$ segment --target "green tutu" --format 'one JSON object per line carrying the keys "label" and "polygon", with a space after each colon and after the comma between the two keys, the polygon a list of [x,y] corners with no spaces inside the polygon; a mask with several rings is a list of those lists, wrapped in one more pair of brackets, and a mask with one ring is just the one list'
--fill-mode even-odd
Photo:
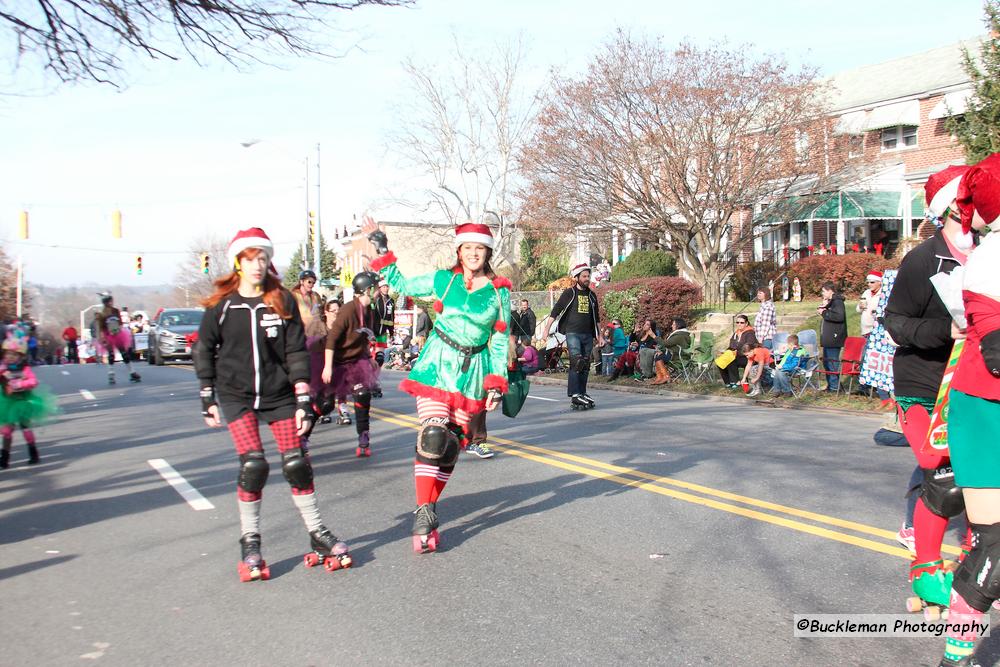
{"label": "green tutu", "polygon": [[15,424],[28,424],[37,425],[56,413],[58,409],[55,396],[45,387],[39,385],[28,391],[11,394],[0,392],[0,425]]}

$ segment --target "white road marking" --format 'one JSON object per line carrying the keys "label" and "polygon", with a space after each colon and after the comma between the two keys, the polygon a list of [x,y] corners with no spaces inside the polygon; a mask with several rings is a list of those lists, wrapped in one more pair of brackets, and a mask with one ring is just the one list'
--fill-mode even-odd
{"label": "white road marking", "polygon": [[62,372],[61,370],[62,375],[68,376],[71,374],[67,371],[63,370]]}
{"label": "white road marking", "polygon": [[172,467],[163,459],[152,459],[147,461],[150,466],[159,473],[167,483],[174,487],[181,496],[192,508],[197,511],[214,509],[214,505],[199,492]]}
{"label": "white road marking", "polygon": [[529,394],[528,397],[533,399],[538,400],[553,402],[560,402],[556,399],[547,398],[543,397],[535,396]]}
{"label": "white road marking", "polygon": [[46,550],[45,554],[58,554],[61,552],[58,550]]}
{"label": "white road marking", "polygon": [[94,394],[88,390],[84,389],[79,389],[80,393],[84,399],[89,401],[97,399]]}

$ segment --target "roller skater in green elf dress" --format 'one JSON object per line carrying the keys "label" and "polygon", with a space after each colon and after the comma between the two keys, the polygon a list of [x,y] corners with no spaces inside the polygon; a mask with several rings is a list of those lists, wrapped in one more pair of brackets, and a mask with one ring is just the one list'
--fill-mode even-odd
{"label": "roller skater in green elf dress", "polygon": [[369,216],[361,229],[373,244],[378,257],[370,263],[388,282],[393,291],[405,295],[434,298],[433,308],[438,314],[434,327],[408,377],[401,383],[400,388],[416,397],[421,428],[417,438],[414,470],[417,508],[413,528],[413,549],[419,553],[435,551],[439,544],[437,502],[455,467],[461,447],[467,444],[466,428],[472,414],[498,407],[508,386],[507,373],[509,337],[506,333],[510,316],[510,282],[495,275],[490,265],[494,240],[490,227],[469,222],[457,227],[455,239],[456,259],[454,267],[412,277],[403,276],[396,264],[396,257],[389,251],[387,237]]}

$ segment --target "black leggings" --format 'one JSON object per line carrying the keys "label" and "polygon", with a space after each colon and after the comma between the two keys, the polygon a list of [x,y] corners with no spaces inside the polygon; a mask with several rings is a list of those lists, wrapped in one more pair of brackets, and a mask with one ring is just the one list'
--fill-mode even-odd
{"label": "black leggings", "polygon": [[748,358],[738,353],[736,359],[725,368],[720,369],[721,376],[724,384],[734,384],[738,382],[742,376],[743,371],[748,363]]}

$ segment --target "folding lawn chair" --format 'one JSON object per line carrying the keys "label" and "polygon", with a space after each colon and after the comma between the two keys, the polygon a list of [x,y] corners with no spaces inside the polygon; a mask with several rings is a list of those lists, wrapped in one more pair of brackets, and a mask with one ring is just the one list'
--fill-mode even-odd
{"label": "folding lawn chair", "polygon": [[[820,360],[816,357],[804,357],[802,363],[799,368],[790,377],[792,384],[792,390],[796,397],[801,397],[809,387],[819,390],[819,374],[816,373],[820,368]],[[797,377],[800,381],[800,385],[796,393],[794,382]]]}
{"label": "folding lawn chair", "polygon": [[695,365],[697,374],[694,378],[693,382],[698,382],[708,373],[711,380],[711,370],[716,367],[714,363],[715,359],[714,347],[715,337],[712,332],[700,332],[699,339],[696,353],[692,356],[692,361]]}

